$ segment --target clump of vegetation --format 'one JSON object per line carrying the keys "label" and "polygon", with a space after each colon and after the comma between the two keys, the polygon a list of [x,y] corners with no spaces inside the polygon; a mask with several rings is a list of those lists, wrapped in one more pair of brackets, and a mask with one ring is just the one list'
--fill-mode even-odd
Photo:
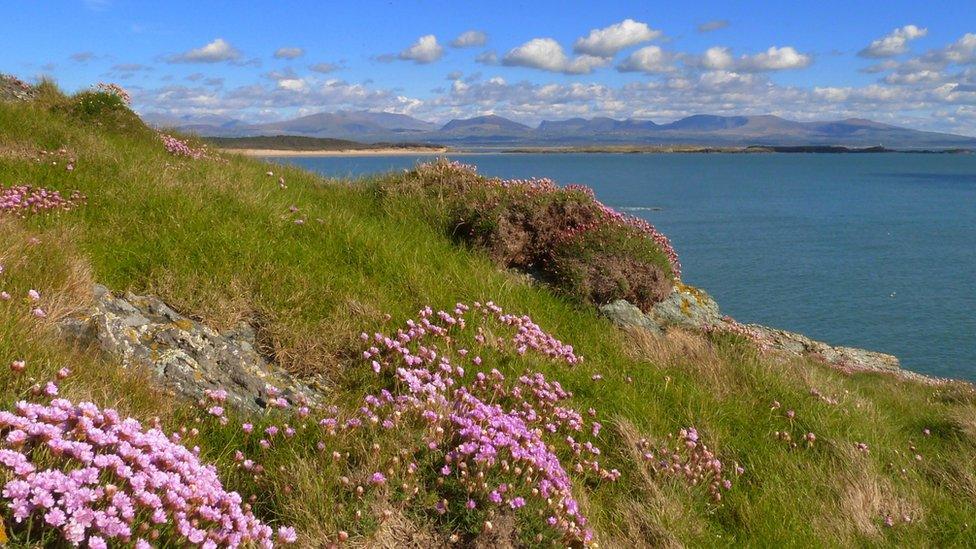
{"label": "clump of vegetation", "polygon": [[680,264],[672,246],[666,237],[645,221],[620,214],[597,201],[590,189],[580,186],[560,187],[548,179],[504,180],[479,176],[474,167],[443,160],[420,165],[406,175],[386,180],[380,186],[382,193],[409,194],[422,197],[453,238],[485,251],[498,264],[532,274],[563,293],[588,303],[603,304],[619,299],[625,299],[645,309],[667,297],[674,281],[680,279]]}

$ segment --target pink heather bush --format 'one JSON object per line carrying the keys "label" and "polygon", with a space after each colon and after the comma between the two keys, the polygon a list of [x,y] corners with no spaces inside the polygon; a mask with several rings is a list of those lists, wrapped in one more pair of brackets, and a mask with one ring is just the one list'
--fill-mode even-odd
{"label": "pink heather bush", "polygon": [[9,187],[0,187],[0,212],[13,214],[19,217],[24,217],[30,214],[34,214],[55,211],[68,211],[83,203],[87,199],[79,191],[73,191],[66,199],[59,191],[26,185],[14,185]]}
{"label": "pink heather bush", "polygon": [[[176,545],[203,547],[273,546],[273,531],[256,519],[237,493],[224,491],[214,467],[201,464],[195,453],[170,439],[157,428],[144,429],[138,421],[89,403],[76,404],[64,399],[55,399],[48,405],[18,402],[13,411],[0,411],[0,462],[9,479],[1,490],[16,523],[30,522],[35,527],[42,524],[57,531],[67,544],[103,547],[106,541],[146,547],[162,533],[175,537]],[[294,540],[293,529],[279,530],[279,541]]]}
{"label": "pink heather bush", "polygon": [[172,155],[185,157],[193,159],[199,159],[207,157],[207,150],[204,148],[196,148],[192,147],[186,142],[170,135],[160,133],[159,135],[163,142],[166,150]]}
{"label": "pink heather bush", "polygon": [[94,87],[98,92],[116,96],[124,102],[127,105],[131,104],[131,98],[128,92],[118,84],[114,83],[99,83]]}
{"label": "pink heather bush", "polygon": [[578,185],[560,187],[550,179],[505,179],[480,177],[473,167],[444,160],[420,165],[401,180],[390,180],[400,185],[387,187],[392,191],[423,192],[438,204],[446,228],[452,236],[484,250],[498,263],[531,273],[564,293],[600,305],[618,299],[626,299],[645,310],[671,293],[673,282],[680,279],[681,265],[670,241],[646,221],[617,212],[596,200],[591,189]]}

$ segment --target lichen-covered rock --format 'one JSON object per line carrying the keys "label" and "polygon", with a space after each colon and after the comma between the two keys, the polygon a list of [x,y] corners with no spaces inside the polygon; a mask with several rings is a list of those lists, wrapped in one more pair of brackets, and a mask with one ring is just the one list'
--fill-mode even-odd
{"label": "lichen-covered rock", "polygon": [[84,344],[97,345],[100,349],[119,358],[124,367],[145,366],[165,386],[184,396],[195,399],[201,398],[206,390],[222,389],[228,392],[228,403],[245,410],[257,411],[265,407],[269,398],[265,387],[271,385],[281,390],[282,396],[292,401],[316,401],[316,391],[285,372],[276,370],[256,351],[254,330],[245,324],[232,331],[221,333],[181,315],[155,297],[127,294],[118,298],[104,286],[96,285],[94,289],[95,306],[84,315],[66,319],[61,324],[62,334]]}
{"label": "lichen-covered rock", "polygon": [[901,370],[898,358],[888,354],[856,348],[832,345],[811,339],[801,334],[755,324],[741,325],[732,318],[723,316],[716,301],[703,290],[678,283],[672,293],[663,301],[654,305],[646,314],[630,303],[620,300],[601,307],[600,311],[618,325],[645,327],[657,334],[671,327],[710,331],[722,331],[748,334],[763,350],[816,358],[828,365],[844,371],[870,371],[888,373],[896,373],[901,377],[930,381],[934,379],[912,372]]}
{"label": "lichen-covered rock", "polygon": [[619,326],[643,328],[658,334],[662,333],[661,327],[647,315],[642,312],[638,307],[625,300],[619,299],[598,308],[600,312],[615,324]]}
{"label": "lichen-covered rock", "polygon": [[670,295],[664,300],[652,306],[648,314],[659,326],[677,326],[694,329],[699,329],[717,325],[722,321],[719,306],[711,296],[701,289],[678,283]]}

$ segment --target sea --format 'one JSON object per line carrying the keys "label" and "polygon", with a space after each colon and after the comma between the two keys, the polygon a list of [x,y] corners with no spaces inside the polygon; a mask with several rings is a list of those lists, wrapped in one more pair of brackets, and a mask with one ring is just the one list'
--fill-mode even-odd
{"label": "sea", "polygon": [[[448,154],[451,159],[477,166],[481,174],[506,178],[548,177],[563,185],[577,183],[593,188],[598,199],[616,209],[646,219],[670,237],[682,263],[685,282],[702,288],[714,296],[724,312],[738,320],[795,331],[832,344],[858,347],[897,355],[904,368],[931,375],[976,381],[976,155],[888,153],[876,154],[496,154]],[[411,167],[431,156],[273,157],[271,161],[292,163],[331,177],[360,176]]]}

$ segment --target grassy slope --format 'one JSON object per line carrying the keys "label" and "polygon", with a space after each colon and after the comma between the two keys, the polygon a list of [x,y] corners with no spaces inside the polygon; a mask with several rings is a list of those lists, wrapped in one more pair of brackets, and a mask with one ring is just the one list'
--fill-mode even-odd
{"label": "grassy slope", "polygon": [[[572,369],[533,359],[499,358],[499,369],[518,373],[530,364],[575,392],[579,408],[595,407],[607,424],[602,447],[624,476],[617,484],[578,488],[603,546],[680,543],[694,545],[731,544],[970,544],[976,542],[976,407],[969,389],[925,387],[875,375],[845,376],[812,363],[757,356],[747,343],[729,337],[710,341],[692,334],[674,334],[662,342],[615,331],[594,313],[494,269],[485,258],[458,248],[427,224],[411,203],[378,201],[367,182],[327,181],[292,168],[274,167],[275,177],[266,177],[267,165],[237,157],[222,161],[194,161],[169,157],[158,140],[132,128],[117,131],[28,104],[0,104],[0,184],[27,183],[65,191],[79,189],[90,197],[87,205],[73,212],[0,224],[0,254],[8,270],[2,286],[17,297],[0,305],[0,362],[20,357],[50,371],[71,363],[77,373],[64,388],[70,397],[90,397],[146,418],[158,414],[172,427],[190,412],[140,382],[137,372],[119,372],[93,355],[60,346],[19,312],[27,287],[38,287],[57,312],[82,304],[86,285],[94,279],[114,289],[156,293],[181,310],[221,327],[243,318],[260,321],[284,366],[318,375],[339,402],[357,401],[372,382],[354,359],[356,333],[381,327],[383,312],[402,322],[423,306],[446,307],[456,302],[493,299],[509,311],[524,313],[587,357],[587,362]],[[310,540],[321,541],[343,528],[363,537],[373,534],[373,522],[352,523],[350,507],[335,507],[349,498],[336,488],[334,465],[296,444],[266,459],[272,491],[263,486],[258,508],[267,518],[295,524]],[[659,439],[687,425],[694,425],[725,462],[742,462],[747,471],[718,507],[708,502],[704,491],[646,475],[627,443],[636,435]],[[209,427],[197,441],[206,457],[217,461],[231,487],[250,494],[258,488],[233,470],[229,454],[243,443],[238,429]],[[63,147],[77,157],[76,170],[31,161],[30,151]],[[2,370],[0,404],[5,408],[23,395],[27,384]],[[816,445],[791,449],[772,435],[780,430],[817,434]],[[832,406],[810,395],[812,387],[841,401]],[[288,206],[297,205],[308,223],[296,226]],[[432,513],[414,513],[414,521],[436,523]],[[867,456],[852,449],[859,440],[871,446]],[[893,513],[897,526],[885,529],[881,518]],[[282,173],[289,187],[281,191],[275,180]],[[789,407],[797,412],[792,422],[782,412]],[[41,245],[26,244],[29,235],[41,238]],[[770,410],[773,400],[783,403],[783,410]],[[913,460],[912,444],[924,459]]]}

